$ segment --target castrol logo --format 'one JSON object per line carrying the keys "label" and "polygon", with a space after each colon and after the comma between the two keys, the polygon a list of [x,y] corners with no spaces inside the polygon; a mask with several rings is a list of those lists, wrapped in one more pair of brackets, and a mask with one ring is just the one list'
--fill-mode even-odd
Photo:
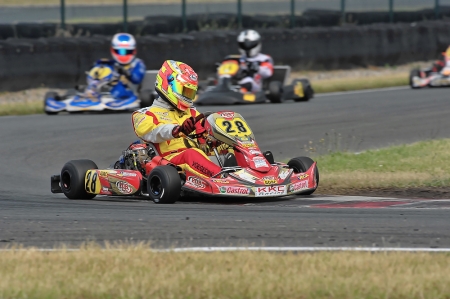
{"label": "castrol logo", "polygon": [[224,194],[237,195],[246,195],[250,194],[250,190],[248,188],[244,187],[229,186],[227,187],[222,186],[221,188],[220,186],[220,193]]}

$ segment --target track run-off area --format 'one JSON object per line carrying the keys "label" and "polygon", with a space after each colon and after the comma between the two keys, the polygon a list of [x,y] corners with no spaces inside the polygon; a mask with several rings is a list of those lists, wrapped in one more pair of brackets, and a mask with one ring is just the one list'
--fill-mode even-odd
{"label": "track run-off area", "polygon": [[[155,248],[222,246],[331,247],[450,248],[449,216],[450,200],[429,200],[411,199],[344,197],[317,195],[276,199],[232,201],[208,199],[183,201],[172,205],[157,205],[141,199],[111,198],[99,197],[95,200],[71,201],[63,195],[50,193],[50,175],[59,173],[65,162],[74,159],[91,159],[101,168],[107,167],[116,160],[125,148],[136,139],[131,126],[130,113],[115,114],[82,114],[49,116],[41,115],[0,117],[0,247],[16,244],[49,248],[63,244],[76,247],[85,241],[131,241],[149,241]],[[406,88],[317,95],[311,102],[221,107],[217,106],[199,107],[200,111],[232,110],[242,114],[251,127],[262,150],[272,150],[276,160],[284,160],[306,154],[305,145],[318,143],[323,138],[327,146],[321,150],[348,150],[354,152],[429,139],[450,137],[450,119],[448,115],[450,104],[448,89],[411,90]]]}

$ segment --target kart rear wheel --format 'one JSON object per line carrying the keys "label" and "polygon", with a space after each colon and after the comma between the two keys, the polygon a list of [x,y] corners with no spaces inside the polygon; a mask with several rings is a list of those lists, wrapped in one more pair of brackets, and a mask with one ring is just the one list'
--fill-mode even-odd
{"label": "kart rear wheel", "polygon": [[414,69],[412,70],[411,70],[409,78],[409,83],[411,88],[414,89],[418,89],[419,87],[414,86],[413,83],[413,78],[416,77],[420,77],[420,70],[418,69]]}
{"label": "kart rear wheel", "polygon": [[295,79],[292,84],[293,84],[294,88],[298,81],[301,85],[302,84],[304,97],[295,97],[294,100],[295,102],[308,101],[314,97],[314,91],[308,79]]}
{"label": "kart rear wheel", "polygon": [[44,112],[48,115],[54,115],[58,114],[58,112],[54,112],[45,110],[46,102],[46,101],[48,98],[52,98],[56,100],[57,101],[61,101],[61,98],[57,92],[55,92],[49,91],[51,92],[47,92],[44,96]]}
{"label": "kart rear wheel", "polygon": [[67,198],[72,199],[92,199],[97,195],[86,192],[85,187],[85,176],[87,171],[91,169],[98,169],[97,165],[93,161],[89,160],[71,160],[64,165],[61,171],[60,181],[61,189]]}
{"label": "kart rear wheel", "polygon": [[269,92],[267,96],[269,100],[273,103],[280,103],[284,102],[283,93],[283,85],[281,82],[277,81],[273,81],[269,83],[269,87],[268,90]]}
{"label": "kart rear wheel", "polygon": [[181,180],[177,170],[173,166],[165,165],[156,167],[151,171],[148,177],[147,184],[147,191],[149,195],[154,202],[158,204],[171,204],[175,203],[178,199],[180,195],[181,191]]}
{"label": "kart rear wheel", "polygon": [[[297,158],[293,158],[287,163],[289,167],[293,169],[295,174],[296,173],[301,173],[305,172],[312,166],[314,162],[311,158],[307,157],[295,157]],[[314,172],[315,178],[317,185],[315,189],[311,190],[306,193],[303,194],[305,195],[309,195],[313,193],[317,188],[319,184],[319,171],[316,164],[316,166]]]}

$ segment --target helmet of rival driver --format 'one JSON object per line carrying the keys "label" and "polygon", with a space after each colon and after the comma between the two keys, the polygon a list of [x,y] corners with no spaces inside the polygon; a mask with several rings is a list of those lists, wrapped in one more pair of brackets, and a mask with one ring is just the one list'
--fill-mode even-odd
{"label": "helmet of rival driver", "polygon": [[259,54],[261,50],[261,37],[259,33],[257,31],[253,30],[243,30],[238,36],[237,41],[239,46],[239,50],[242,56],[243,55],[244,55],[248,57],[253,57]]}
{"label": "helmet of rival driver", "polygon": [[163,64],[157,75],[155,85],[155,89],[161,98],[165,100],[181,111],[185,111],[193,106],[193,101],[196,95],[198,87],[198,77],[194,70],[188,65],[182,62],[171,60],[166,60]]}
{"label": "helmet of rival driver", "polygon": [[135,57],[137,52],[136,47],[136,41],[134,37],[130,34],[126,33],[119,33],[114,35],[111,44],[111,54],[114,59],[117,63],[125,65],[131,63]]}

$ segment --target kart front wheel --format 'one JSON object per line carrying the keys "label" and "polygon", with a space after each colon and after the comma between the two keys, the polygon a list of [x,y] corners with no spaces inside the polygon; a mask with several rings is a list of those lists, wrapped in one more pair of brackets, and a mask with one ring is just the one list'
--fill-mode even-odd
{"label": "kart front wheel", "polygon": [[418,89],[419,87],[414,86],[413,79],[415,77],[420,77],[420,70],[418,69],[413,69],[412,71],[411,69],[409,80],[410,87],[413,89]]}
{"label": "kart front wheel", "polygon": [[85,176],[87,171],[91,169],[98,169],[97,165],[93,161],[89,160],[71,160],[64,165],[61,171],[60,180],[61,189],[67,198],[72,199],[92,199],[97,195],[86,192],[85,187]]}
{"label": "kart front wheel", "polygon": [[57,92],[55,92],[49,91],[51,92],[47,92],[44,96],[44,112],[48,115],[54,115],[58,114],[58,112],[48,111],[45,109],[46,105],[47,99],[51,98],[57,101],[61,101],[61,98]]}
{"label": "kart front wheel", "polygon": [[[287,163],[289,167],[293,169],[295,174],[296,173],[302,173],[307,171],[314,163],[314,162],[311,158],[307,157],[295,157],[297,158],[293,158]],[[316,164],[316,166],[314,172],[314,174],[316,182],[316,188],[313,190],[311,190],[306,193],[303,194],[308,195],[309,195],[313,193],[317,188],[319,184],[319,171]]]}
{"label": "kart front wheel", "polygon": [[160,204],[171,204],[175,203],[178,199],[180,195],[181,191],[181,180],[177,170],[172,166],[165,165],[156,167],[151,171],[148,177],[147,184],[147,190],[150,197],[155,203]]}

